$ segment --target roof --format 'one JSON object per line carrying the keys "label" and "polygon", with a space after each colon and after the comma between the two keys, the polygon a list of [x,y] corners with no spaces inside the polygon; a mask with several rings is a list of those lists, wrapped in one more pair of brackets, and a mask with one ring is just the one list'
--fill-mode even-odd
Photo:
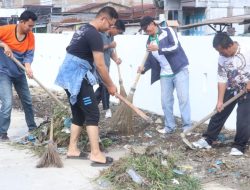
{"label": "roof", "polygon": [[75,8],[69,10],[64,13],[81,13],[90,11],[94,9],[100,8],[108,5],[113,5],[125,8],[129,8],[130,7],[119,4],[111,2],[107,2],[103,3],[91,3]]}
{"label": "roof", "polygon": [[125,20],[138,20],[142,18],[144,16],[150,16],[154,18],[156,18],[160,15],[159,14],[164,12],[163,10],[159,9],[153,4],[143,4],[143,6],[141,5],[132,6],[131,8],[126,10],[122,10],[118,11],[119,17],[120,19]]}
{"label": "roof", "polygon": [[205,25],[209,25],[211,27],[212,27],[211,25],[221,25],[228,26],[236,23],[239,24],[246,24],[250,23],[250,14],[248,15],[241,15],[226,17],[219,18],[206,20],[205,21],[193,24],[184,25],[179,27],[179,29],[186,30],[184,29],[189,29],[195,27],[197,27]]}

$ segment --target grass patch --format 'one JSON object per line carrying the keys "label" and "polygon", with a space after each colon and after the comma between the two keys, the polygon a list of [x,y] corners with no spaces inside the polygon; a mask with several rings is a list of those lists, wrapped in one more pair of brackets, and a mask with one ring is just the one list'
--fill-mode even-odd
{"label": "grass patch", "polygon": [[[185,174],[181,175],[174,173],[172,170],[176,168],[175,164],[176,158],[173,156],[167,156],[164,166],[162,163],[162,157],[158,156],[134,155],[122,158],[116,162],[109,168],[101,172],[100,178],[106,179],[112,183],[112,189],[135,190],[196,190],[200,190],[201,186],[200,182],[195,178]],[[138,184],[133,181],[126,171],[131,168],[138,174],[143,178],[143,184]],[[172,180],[177,180],[179,184],[174,184]]]}

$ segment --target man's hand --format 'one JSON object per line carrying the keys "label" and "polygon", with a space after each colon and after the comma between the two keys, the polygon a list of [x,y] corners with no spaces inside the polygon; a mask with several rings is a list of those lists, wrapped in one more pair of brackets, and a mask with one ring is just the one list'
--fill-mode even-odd
{"label": "man's hand", "polygon": [[250,92],[250,81],[249,81],[246,86],[247,93],[248,92]]}
{"label": "man's hand", "polygon": [[109,44],[109,48],[115,48],[116,47],[116,43],[117,42],[113,41]]}
{"label": "man's hand", "polygon": [[4,44],[3,49],[4,47],[4,52],[8,57],[12,57],[13,56],[13,52],[12,51],[7,44]]}
{"label": "man's hand", "polygon": [[28,78],[32,79],[33,77],[33,72],[31,68],[31,65],[29,63],[25,63],[25,67],[26,73],[28,77]]}
{"label": "man's hand", "polygon": [[108,85],[107,88],[110,95],[114,96],[117,91],[117,88],[114,84],[109,87]]}
{"label": "man's hand", "polygon": [[152,44],[148,44],[147,46],[147,50],[150,51],[158,51],[159,48],[158,45]]}
{"label": "man's hand", "polygon": [[122,60],[119,58],[118,57],[115,61],[116,64],[119,65],[122,63]]}
{"label": "man's hand", "polygon": [[218,101],[216,107],[217,111],[220,112],[224,109],[223,106],[223,102]]}
{"label": "man's hand", "polygon": [[137,70],[137,73],[142,73],[144,71],[144,67],[140,66],[139,66]]}

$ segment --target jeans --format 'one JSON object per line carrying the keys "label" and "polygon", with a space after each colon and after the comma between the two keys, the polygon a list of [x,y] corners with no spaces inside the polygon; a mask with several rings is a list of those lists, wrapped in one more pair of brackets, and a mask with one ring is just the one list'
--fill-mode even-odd
{"label": "jeans", "polygon": [[175,119],[173,113],[174,97],[173,93],[175,88],[176,90],[179,103],[179,109],[180,109],[183,126],[183,129],[187,128],[191,126],[191,115],[190,111],[189,92],[189,72],[187,68],[185,68],[176,74],[172,76],[166,77],[161,77],[160,81],[161,83],[161,101],[165,119],[165,128],[168,130],[175,130],[176,125],[175,123]]}
{"label": "jeans", "polygon": [[24,111],[25,115],[25,119],[29,130],[33,130],[37,127],[34,120],[33,108],[32,107],[32,102],[28,86],[26,76],[24,75],[20,75],[22,76],[16,78],[10,77],[4,73],[0,73],[0,134],[7,134],[10,125],[11,113],[13,101],[12,83],[21,101]]}

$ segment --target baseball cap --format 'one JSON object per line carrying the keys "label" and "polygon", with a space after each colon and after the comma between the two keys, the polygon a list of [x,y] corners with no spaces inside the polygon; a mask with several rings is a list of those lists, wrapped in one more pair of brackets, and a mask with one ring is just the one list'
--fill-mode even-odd
{"label": "baseball cap", "polygon": [[153,18],[150,16],[145,16],[141,19],[140,23],[141,29],[144,30],[145,30],[150,23],[154,22],[154,18]]}

